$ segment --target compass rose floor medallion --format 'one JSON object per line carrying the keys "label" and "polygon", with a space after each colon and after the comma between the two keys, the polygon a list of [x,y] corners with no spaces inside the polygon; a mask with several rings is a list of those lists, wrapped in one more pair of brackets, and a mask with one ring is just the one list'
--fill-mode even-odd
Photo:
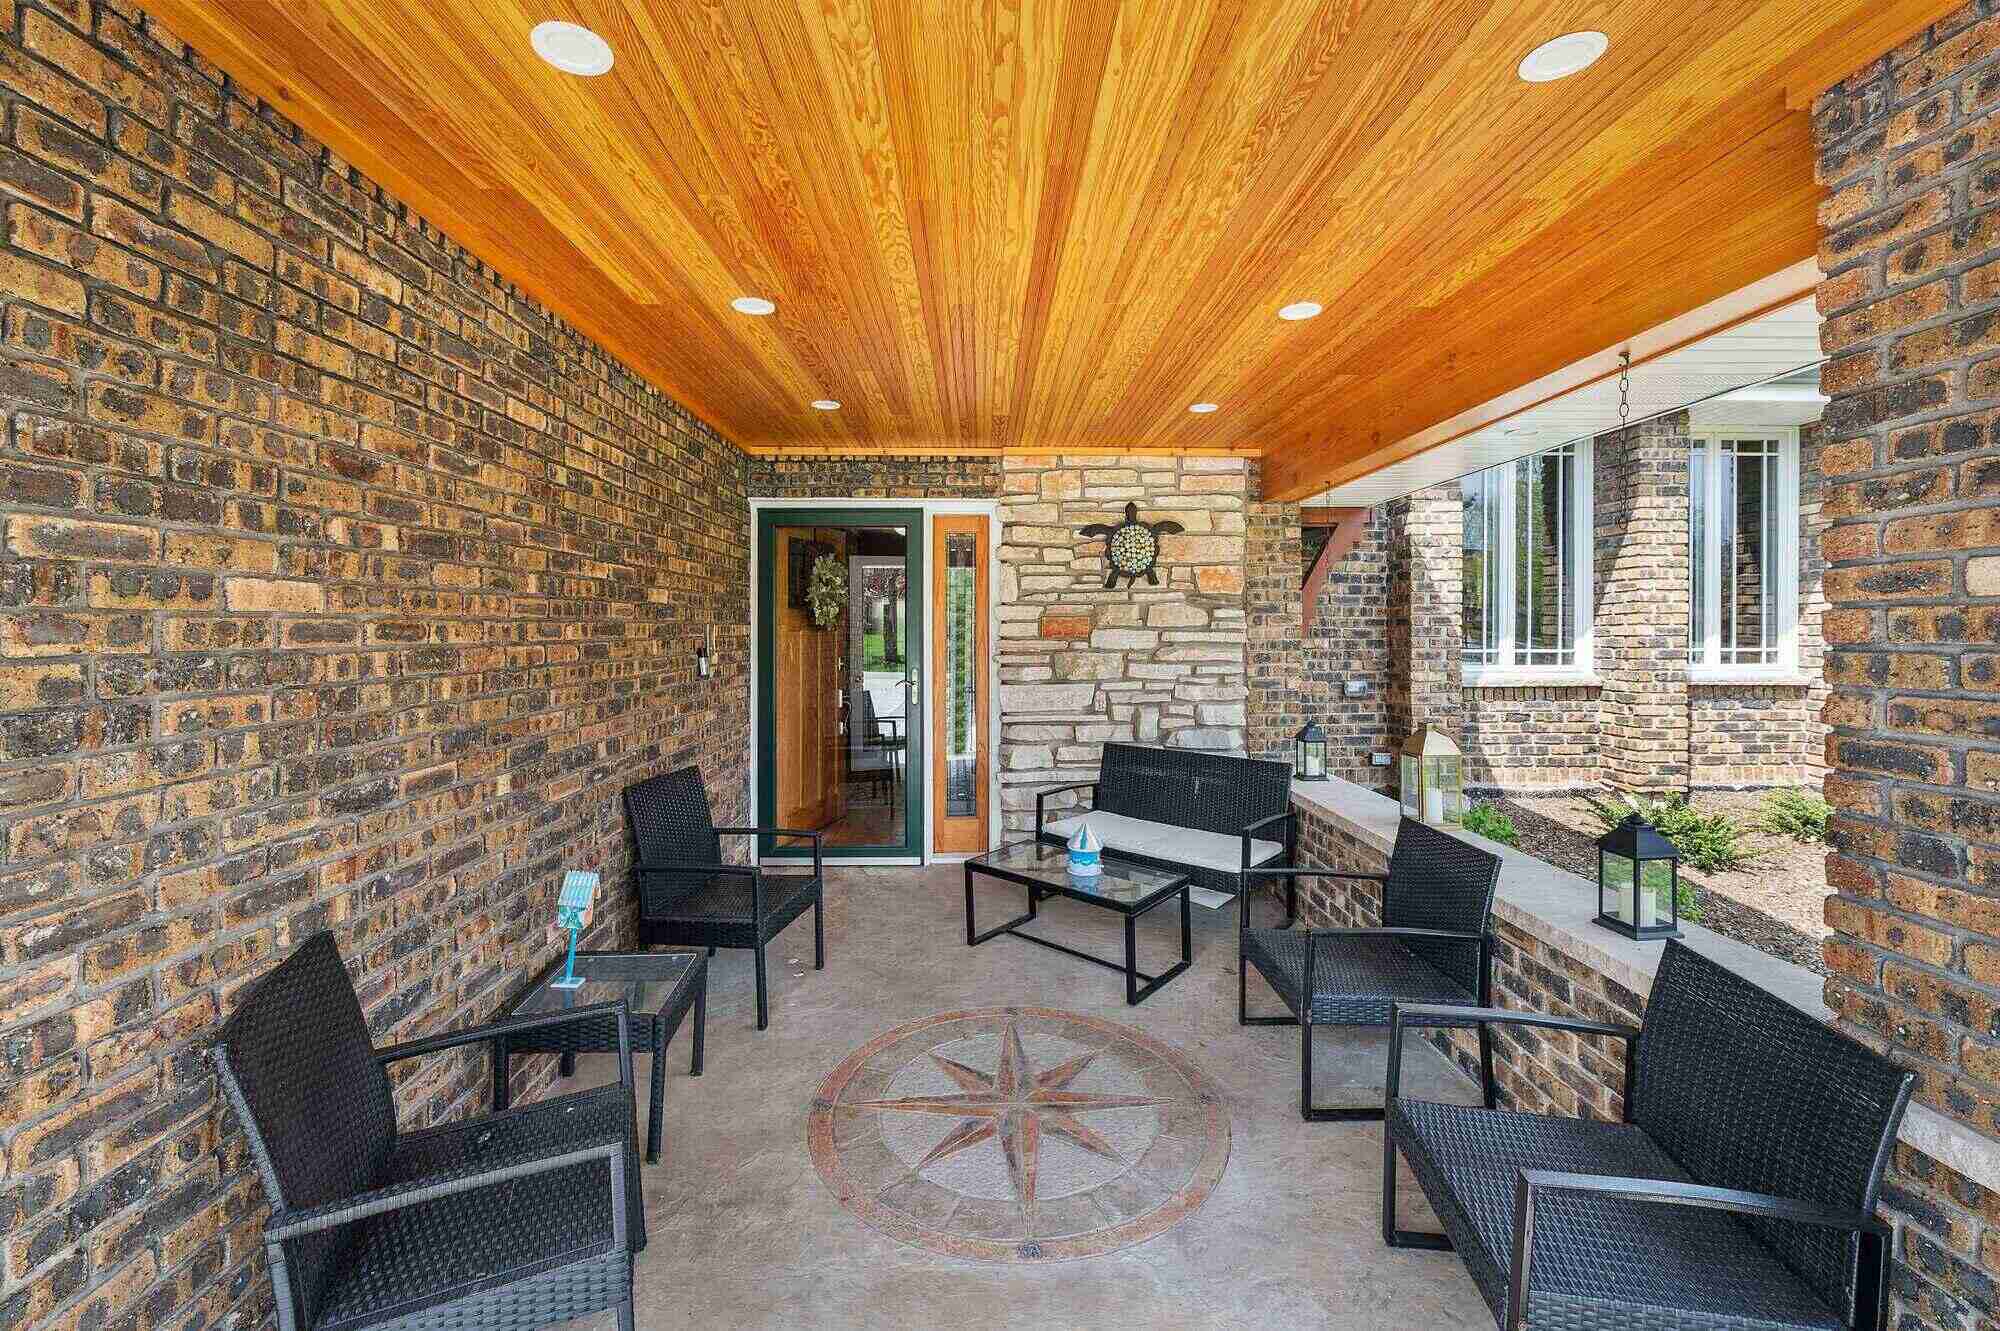
{"label": "compass rose floor medallion", "polygon": [[807,1140],[818,1173],[844,1206],[874,1228],[907,1243],[953,1256],[1002,1261],[1066,1260],[1103,1254],[1155,1236],[1193,1214],[1220,1177],[1231,1147],[1228,1118],[1213,1087],[1178,1052],[1131,1029],[1075,1013],[1035,1008],[1002,1008],[937,1014],[890,1030],[854,1052],[821,1084],[810,1115]]}

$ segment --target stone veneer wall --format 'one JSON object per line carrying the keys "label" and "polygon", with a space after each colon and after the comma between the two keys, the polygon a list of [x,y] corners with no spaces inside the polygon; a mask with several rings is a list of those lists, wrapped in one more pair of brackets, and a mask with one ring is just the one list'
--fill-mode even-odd
{"label": "stone veneer wall", "polygon": [[[2000,1137],[2000,802],[1992,795],[2000,761],[1993,748],[2000,705],[1994,650],[2000,639],[2000,460],[1993,425],[2000,406],[2000,281],[2000,19],[1985,1],[1964,8],[1822,95],[1813,110],[1821,178],[1829,189],[1820,254],[1827,407],[1820,450],[1831,737],[1826,793],[1836,812],[1829,866],[1827,1001],[1846,1027],[1919,1070],[1918,1099],[1992,1137]],[[2000,1269],[2000,1205],[1933,1164],[1900,1153],[1892,1181],[1918,1218],[1902,1230],[1901,1326],[1955,1328],[1994,1324],[1993,1279]]]}
{"label": "stone veneer wall", "polygon": [[[1035,788],[1094,776],[1102,742],[1119,740],[1241,752],[1247,737],[1245,566],[1249,465],[1240,458],[1010,455],[1004,460],[999,637],[1002,811],[1008,831],[1032,825]],[[1142,521],[1178,520],[1187,533],[1163,538],[1158,586],[1105,588],[1104,538],[1079,535],[1084,524],[1121,521],[1127,501],[1138,504]]]}
{"label": "stone veneer wall", "polygon": [[[1897,1143],[1883,1187],[1879,1213],[1895,1230],[1892,1325],[1902,1331],[1986,1331],[2000,1309],[1993,1285],[2000,1196],[1902,1142]],[[1614,1121],[1623,1115],[1624,1076],[1622,1043],[1604,1038],[1519,1028],[1494,1027],[1495,1071],[1503,1109]],[[1491,1000],[1500,1008],[1635,1025],[1643,1019],[1646,996],[1613,979],[1573,946],[1495,911]],[[1319,879],[1300,884],[1303,922],[1312,927],[1369,927],[1380,923],[1380,889],[1363,881]],[[1308,863],[1363,872],[1385,872],[1386,853],[1315,809],[1300,808],[1300,844]],[[1471,1031],[1448,1031],[1427,1036],[1471,1078],[1478,1077],[1477,1043]]]}
{"label": "stone veneer wall", "polygon": [[[548,923],[561,870],[589,866],[622,883],[628,850],[616,792],[634,778],[698,761],[728,822],[745,809],[747,526],[742,455],[564,324],[124,4],[0,4],[4,339],[0,352],[0,847],[0,1327],[21,1328],[258,1326],[271,1308],[258,1233],[266,1206],[240,1131],[218,1105],[206,1045],[244,986],[314,930],[334,929],[377,1037],[386,1041],[483,1019],[561,949]],[[486,1096],[483,1049],[411,1068],[396,1097],[412,1121],[439,1120]],[[629,941],[631,915],[614,889],[592,944]],[[695,679],[695,648],[717,624],[719,675]]]}

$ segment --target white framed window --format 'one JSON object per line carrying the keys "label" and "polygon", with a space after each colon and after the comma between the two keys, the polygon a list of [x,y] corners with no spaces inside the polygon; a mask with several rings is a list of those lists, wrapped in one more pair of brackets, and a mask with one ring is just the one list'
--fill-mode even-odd
{"label": "white framed window", "polygon": [[1797,429],[1788,427],[1709,428],[1693,431],[1689,471],[1690,506],[1691,604],[1689,658],[1691,680],[1728,682],[1791,676],[1796,672],[1799,551],[1799,467]]}
{"label": "white framed window", "polygon": [[1463,477],[1463,681],[1467,686],[1592,681],[1592,474],[1590,441],[1580,441]]}

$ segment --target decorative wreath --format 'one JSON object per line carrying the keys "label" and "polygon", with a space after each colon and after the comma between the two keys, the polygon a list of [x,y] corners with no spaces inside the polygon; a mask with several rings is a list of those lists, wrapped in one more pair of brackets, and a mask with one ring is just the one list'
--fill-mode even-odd
{"label": "decorative wreath", "polygon": [[847,574],[840,560],[831,554],[820,556],[812,566],[807,593],[808,608],[813,624],[822,629],[830,627],[840,619],[847,602]]}

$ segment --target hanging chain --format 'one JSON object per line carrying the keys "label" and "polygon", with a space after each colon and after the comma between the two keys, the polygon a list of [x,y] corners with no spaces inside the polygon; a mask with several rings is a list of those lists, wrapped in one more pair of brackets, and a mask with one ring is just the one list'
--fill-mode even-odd
{"label": "hanging chain", "polygon": [[1621,428],[1628,422],[1630,411],[1630,384],[1631,352],[1627,349],[1621,352],[1621,368],[1619,380],[1619,404],[1618,411]]}

